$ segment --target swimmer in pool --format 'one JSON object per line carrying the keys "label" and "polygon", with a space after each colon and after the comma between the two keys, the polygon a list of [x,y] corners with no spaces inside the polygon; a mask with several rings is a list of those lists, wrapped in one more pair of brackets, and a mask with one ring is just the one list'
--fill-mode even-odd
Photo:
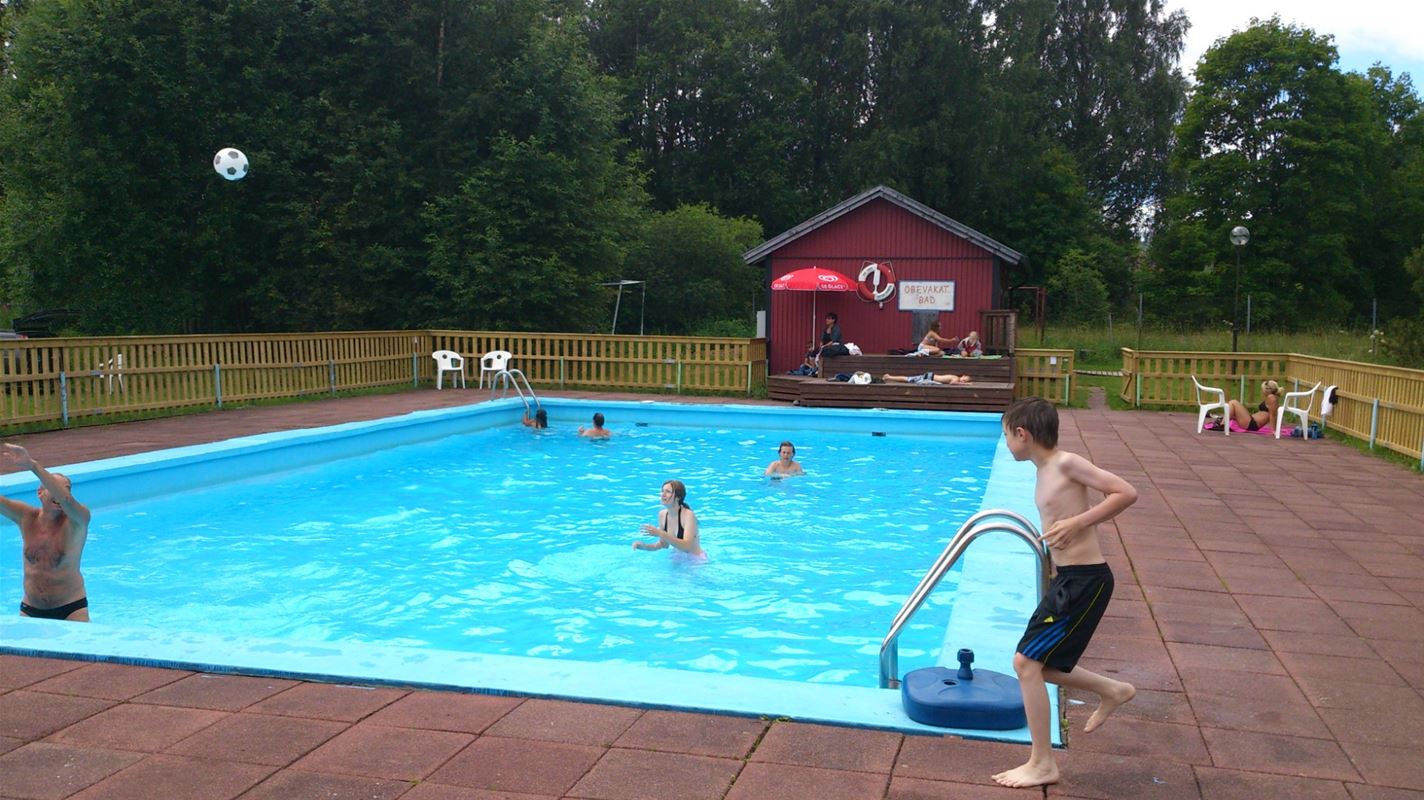
{"label": "swimmer in pool", "polygon": [[23,551],[23,598],[20,604],[20,614],[31,617],[86,622],[90,621],[85,584],[80,569],[80,561],[87,538],[90,510],[73,497],[70,479],[61,474],[49,472],[39,464],[20,445],[4,444],[0,446],[0,468],[13,468],[33,472],[41,482],[37,492],[40,508],[0,496],[0,515],[14,521],[20,528]]}
{"label": "swimmer in pool", "polygon": [[606,438],[610,437],[612,432],[604,427],[605,419],[603,413],[595,413],[592,418],[592,428],[585,428],[581,425],[578,429],[578,435],[581,437],[594,438]]}
{"label": "swimmer in pool", "polygon": [[706,556],[700,545],[698,520],[691,507],[685,503],[686,489],[682,481],[670,480],[662,485],[660,498],[663,508],[659,513],[658,526],[643,524],[640,529],[644,536],[655,538],[656,542],[633,541],[632,546],[634,550],[661,550],[670,546],[683,553],[694,556]]}
{"label": "swimmer in pool", "polygon": [[805,474],[801,464],[794,460],[795,454],[795,446],[789,441],[783,441],[779,447],[778,453],[779,457],[766,468],[764,475],[774,478]]}

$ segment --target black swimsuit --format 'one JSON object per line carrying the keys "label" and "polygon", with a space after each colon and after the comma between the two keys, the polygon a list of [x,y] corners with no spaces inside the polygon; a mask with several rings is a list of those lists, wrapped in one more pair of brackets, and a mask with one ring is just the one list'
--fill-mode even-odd
{"label": "black swimsuit", "polygon": [[47,609],[37,608],[21,601],[20,606],[20,613],[26,617],[60,620],[65,620],[76,611],[88,607],[87,596],[58,607]]}
{"label": "black swimsuit", "polygon": [[[684,532],[680,517],[681,509],[687,506],[680,504],[677,510],[678,522],[678,530],[675,537],[681,541],[684,537]],[[665,518],[663,526],[663,532],[669,532],[667,526],[668,522],[672,515],[670,513],[667,518]]]}
{"label": "black swimsuit", "polygon": [[[1254,418],[1254,414],[1250,418],[1247,430],[1250,431],[1256,431],[1260,429],[1261,425]],[[1269,415],[1269,409],[1263,400],[1261,401],[1256,412],[1267,412]]]}

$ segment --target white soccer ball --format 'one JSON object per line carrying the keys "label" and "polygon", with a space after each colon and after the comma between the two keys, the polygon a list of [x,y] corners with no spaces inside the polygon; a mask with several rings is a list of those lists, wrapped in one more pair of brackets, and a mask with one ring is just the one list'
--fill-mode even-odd
{"label": "white soccer ball", "polygon": [[240,180],[247,176],[249,164],[247,157],[239,150],[229,147],[218,150],[213,159],[213,165],[216,172],[224,178],[230,181]]}

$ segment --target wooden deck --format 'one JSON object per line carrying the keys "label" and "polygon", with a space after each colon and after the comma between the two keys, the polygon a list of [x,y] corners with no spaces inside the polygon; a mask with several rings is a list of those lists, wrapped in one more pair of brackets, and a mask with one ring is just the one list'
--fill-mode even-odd
{"label": "wooden deck", "polygon": [[931,372],[938,374],[968,374],[976,381],[1013,383],[1015,379],[1015,360],[1011,357],[996,358],[926,357],[914,357],[878,354],[872,355],[830,357],[824,360],[822,372],[827,378],[841,373],[869,372],[877,381],[885,374],[906,376]]}
{"label": "wooden deck", "polygon": [[[768,380],[768,398],[811,407],[876,408],[1000,412],[1012,402],[1015,388],[1014,359],[939,358],[879,355],[829,357],[822,366],[825,376],[862,371],[870,373],[877,383],[862,385],[807,376],[789,375],[770,376]],[[925,385],[879,382],[884,374],[907,376],[926,373],[967,375],[973,379],[973,383],[954,385]]]}

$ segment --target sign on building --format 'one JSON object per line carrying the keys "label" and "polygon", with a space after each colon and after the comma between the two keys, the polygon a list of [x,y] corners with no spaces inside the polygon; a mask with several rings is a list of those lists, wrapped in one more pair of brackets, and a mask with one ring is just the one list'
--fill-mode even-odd
{"label": "sign on building", "polygon": [[903,311],[936,311],[951,312],[955,310],[955,281],[901,281],[899,285],[899,309]]}

